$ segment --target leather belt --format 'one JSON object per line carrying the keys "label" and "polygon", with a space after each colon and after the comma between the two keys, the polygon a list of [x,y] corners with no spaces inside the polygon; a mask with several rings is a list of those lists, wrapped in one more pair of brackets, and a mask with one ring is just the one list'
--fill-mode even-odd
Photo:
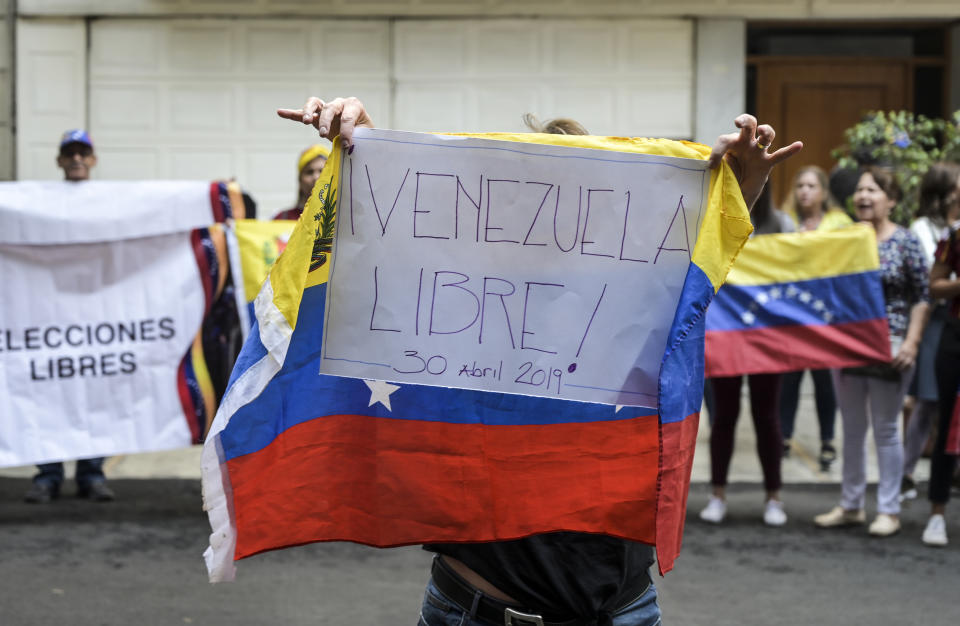
{"label": "leather belt", "polygon": [[[477,619],[492,626],[592,626],[596,620],[579,618],[557,621],[549,621],[536,612],[528,611],[524,607],[502,601],[487,595],[466,581],[455,572],[438,556],[433,561],[431,573],[435,585],[439,591]],[[636,593],[628,593],[629,601],[622,606],[629,605],[646,592],[650,584],[648,572],[636,584]]]}

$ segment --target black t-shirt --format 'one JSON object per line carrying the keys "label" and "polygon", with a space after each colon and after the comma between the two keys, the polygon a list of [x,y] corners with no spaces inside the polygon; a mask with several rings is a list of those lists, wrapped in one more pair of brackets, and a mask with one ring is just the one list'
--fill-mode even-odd
{"label": "black t-shirt", "polygon": [[444,544],[429,544],[423,548],[458,559],[486,580],[527,607],[540,612],[547,618],[595,618],[602,613],[610,613],[633,599],[643,590],[636,585],[639,578],[646,580],[648,570],[655,560],[652,546],[604,535],[569,532],[554,532],[505,542]]}

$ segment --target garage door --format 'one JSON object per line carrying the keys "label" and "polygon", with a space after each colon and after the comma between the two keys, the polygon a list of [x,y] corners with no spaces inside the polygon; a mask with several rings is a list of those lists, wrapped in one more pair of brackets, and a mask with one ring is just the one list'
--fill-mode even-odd
{"label": "garage door", "polygon": [[362,97],[374,111],[389,111],[389,38],[387,21],[249,20],[97,20],[91,27],[89,75],[89,124],[100,157],[98,179],[135,179],[142,178],[197,179],[234,178],[256,198],[260,217],[268,217],[281,208],[288,208],[296,201],[296,156],[313,140],[307,129],[276,117],[277,106],[299,106],[311,94],[348,93]]}
{"label": "garage door", "polygon": [[692,133],[692,25],[686,20],[340,20],[94,20],[90,32],[88,124],[98,145],[100,179],[172,178],[177,179],[235,178],[256,197],[261,218],[290,205],[295,199],[296,155],[311,140],[303,128],[279,120],[273,112],[277,106],[301,104],[308,95],[348,94],[362,97],[379,126],[422,131],[522,130],[520,115],[530,111],[543,118],[566,116],[577,118],[593,133],[688,138]]}

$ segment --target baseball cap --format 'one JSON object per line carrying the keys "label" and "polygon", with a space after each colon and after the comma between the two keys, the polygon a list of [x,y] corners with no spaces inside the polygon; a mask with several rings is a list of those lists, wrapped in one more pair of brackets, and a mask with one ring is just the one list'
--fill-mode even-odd
{"label": "baseball cap", "polygon": [[63,133],[60,143],[60,147],[61,149],[67,145],[73,143],[78,143],[86,145],[92,149],[93,145],[89,135],[84,129],[73,129]]}

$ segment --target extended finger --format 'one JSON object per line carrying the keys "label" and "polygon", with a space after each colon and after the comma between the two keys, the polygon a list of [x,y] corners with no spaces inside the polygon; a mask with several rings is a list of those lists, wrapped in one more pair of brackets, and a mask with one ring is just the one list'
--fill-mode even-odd
{"label": "extended finger", "polygon": [[774,152],[769,154],[768,161],[771,167],[793,156],[802,150],[803,146],[802,142],[798,141],[781,148]]}
{"label": "extended finger", "polygon": [[302,122],[304,113],[302,109],[290,109],[281,108],[277,109],[277,115],[282,118],[298,122]]}

